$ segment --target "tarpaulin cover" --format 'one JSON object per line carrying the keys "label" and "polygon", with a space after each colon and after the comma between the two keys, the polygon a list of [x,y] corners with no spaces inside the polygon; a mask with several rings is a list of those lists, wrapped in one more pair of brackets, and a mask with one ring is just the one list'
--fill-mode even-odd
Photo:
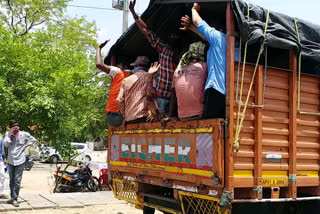
{"label": "tarpaulin cover", "polygon": [[[270,18],[268,24],[267,34],[265,43],[269,46],[275,48],[301,50],[302,56],[302,72],[313,74],[320,75],[320,26],[300,19],[296,19],[301,42],[299,45],[298,37],[295,28],[294,18],[276,12],[270,11]],[[225,14],[227,3],[231,3],[235,18],[237,30],[239,30],[243,41],[248,41],[249,45],[253,44],[256,46],[263,42],[263,36],[265,25],[267,10],[256,5],[250,4],[250,21],[247,20],[247,3],[241,0],[203,0],[200,14],[210,25],[214,26],[210,18],[214,20],[221,18],[225,20]],[[191,0],[176,0],[172,1],[162,0],[150,0],[150,5],[144,12],[141,17],[151,29],[155,31],[163,40],[171,33],[179,33],[180,21],[181,16],[189,12],[192,6]],[[147,55],[153,60],[157,59],[158,54],[148,43],[135,24],[133,24],[126,33],[122,35],[111,49],[105,60],[106,63],[110,63],[111,56],[117,56],[117,61],[121,56],[134,60],[137,55]],[[192,38],[190,33],[182,33],[185,40]],[[253,49],[249,49],[252,55]]]}
{"label": "tarpaulin cover", "polygon": [[[298,30],[300,38],[300,44],[296,30],[294,18],[286,15],[271,11],[270,12],[270,16],[267,31],[265,43],[269,46],[276,48],[301,50],[302,56],[317,63],[320,63],[320,26],[300,19],[296,18]],[[267,14],[267,10],[259,6],[250,4],[250,21],[247,20],[248,8],[247,3],[241,0],[234,0],[232,3],[232,8],[234,12],[243,41],[248,41],[248,44],[261,43],[263,42],[263,36]]]}

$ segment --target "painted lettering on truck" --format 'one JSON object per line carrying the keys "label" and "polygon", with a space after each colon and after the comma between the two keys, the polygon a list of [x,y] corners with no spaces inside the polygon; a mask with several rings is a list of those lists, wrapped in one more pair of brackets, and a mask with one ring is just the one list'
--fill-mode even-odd
{"label": "painted lettering on truck", "polygon": [[[190,159],[189,154],[191,150],[191,143],[189,139],[181,137],[177,138],[172,138],[168,137],[162,138],[142,137],[137,139],[136,137],[121,137],[121,158],[128,158],[146,160],[164,161],[169,162],[181,163],[192,164]],[[164,155],[161,154],[164,153]]]}
{"label": "painted lettering on truck", "polygon": [[211,169],[213,165],[214,153],[214,144],[218,145],[218,141],[214,143],[213,138],[212,130],[208,130],[212,133],[135,133],[129,133],[111,134],[111,144],[110,161],[118,161],[117,165],[121,164],[136,163],[162,165],[202,169]]}

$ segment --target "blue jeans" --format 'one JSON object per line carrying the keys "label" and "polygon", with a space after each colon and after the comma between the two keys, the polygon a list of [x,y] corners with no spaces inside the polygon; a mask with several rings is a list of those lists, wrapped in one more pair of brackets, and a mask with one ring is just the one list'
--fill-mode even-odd
{"label": "blue jeans", "polygon": [[15,166],[8,164],[8,169],[10,181],[10,187],[11,199],[13,200],[17,200],[19,195],[21,180],[22,180],[22,176],[24,168],[24,162],[23,164]]}
{"label": "blue jeans", "polygon": [[166,107],[169,102],[169,100],[162,98],[156,98],[157,106],[158,104],[159,111],[161,115],[165,115],[166,111]]}
{"label": "blue jeans", "polygon": [[122,125],[123,119],[122,115],[119,113],[107,112],[107,120],[109,125],[112,126],[117,126]]}

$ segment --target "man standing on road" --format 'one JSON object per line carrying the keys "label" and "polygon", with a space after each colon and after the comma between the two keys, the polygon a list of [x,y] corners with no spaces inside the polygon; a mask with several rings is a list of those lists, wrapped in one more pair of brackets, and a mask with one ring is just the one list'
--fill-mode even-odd
{"label": "man standing on road", "polygon": [[3,194],[5,179],[5,173],[6,157],[3,142],[3,138],[1,134],[3,130],[1,124],[0,125],[0,198],[7,198],[7,196]]}
{"label": "man standing on road", "polygon": [[8,150],[8,166],[10,182],[10,187],[11,199],[6,202],[16,207],[20,207],[17,201],[19,194],[21,181],[24,168],[24,164],[26,160],[25,154],[24,152],[27,147],[31,145],[36,143],[36,139],[27,132],[20,131],[18,122],[14,120],[10,120],[10,131],[6,133],[4,141],[5,146],[7,146]]}

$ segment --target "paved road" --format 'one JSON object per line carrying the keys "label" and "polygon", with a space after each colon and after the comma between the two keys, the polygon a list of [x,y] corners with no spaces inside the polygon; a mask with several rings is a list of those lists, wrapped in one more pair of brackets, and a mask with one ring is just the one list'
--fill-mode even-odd
{"label": "paved road", "polygon": [[[52,193],[54,182],[53,174],[56,170],[56,166],[50,164],[35,162],[35,164],[31,171],[25,171],[23,175],[19,201],[20,207],[16,208],[5,202],[8,200],[0,199],[0,213],[6,213],[10,214],[14,213],[25,214],[97,214],[103,213],[108,214],[142,214],[142,211],[134,208],[134,206],[123,201],[114,198],[112,191],[102,191],[94,193],[93,192],[75,193]],[[8,182],[8,177],[6,178],[7,185],[5,193],[9,195]],[[93,172],[95,176],[99,176],[98,170],[94,170]],[[69,170],[74,170],[72,166]]]}
{"label": "paved road", "polygon": [[46,193],[39,194],[21,193],[18,201],[20,206],[21,207],[14,207],[10,204],[6,204],[6,200],[2,199],[0,201],[0,211],[21,210],[29,210],[33,209],[37,210],[41,209],[58,208],[83,208],[86,206],[97,205],[120,204],[127,204],[126,202],[118,200],[113,197],[113,193],[110,191],[99,191],[101,192],[71,193],[50,193],[44,194]]}

